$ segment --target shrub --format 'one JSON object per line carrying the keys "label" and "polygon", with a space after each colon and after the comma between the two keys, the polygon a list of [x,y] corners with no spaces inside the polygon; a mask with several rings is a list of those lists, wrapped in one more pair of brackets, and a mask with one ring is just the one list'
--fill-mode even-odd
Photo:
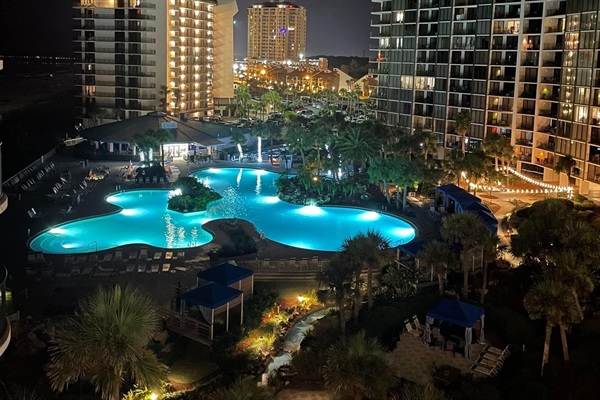
{"label": "shrub", "polygon": [[181,177],[173,185],[174,188],[181,190],[181,195],[175,195],[168,200],[168,209],[180,212],[192,212],[205,211],[209,203],[222,198],[222,196],[213,190],[205,186],[192,177]]}

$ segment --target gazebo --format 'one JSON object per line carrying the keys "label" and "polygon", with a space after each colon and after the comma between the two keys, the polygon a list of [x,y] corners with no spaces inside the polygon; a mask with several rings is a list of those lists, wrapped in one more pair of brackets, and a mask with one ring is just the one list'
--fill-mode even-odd
{"label": "gazebo", "polygon": [[231,308],[240,305],[240,326],[243,322],[244,300],[244,294],[239,290],[212,282],[189,291],[181,295],[182,303],[182,310],[186,310],[186,305],[196,306],[210,326],[210,335],[209,339],[212,340],[214,335],[214,326],[215,316],[224,312],[226,313],[225,322],[227,332],[229,328],[229,316]]}
{"label": "gazebo", "polygon": [[253,271],[228,262],[225,262],[197,273],[197,286],[199,287],[210,282],[216,283],[242,291],[247,298],[252,296],[254,284]]}
{"label": "gazebo", "polygon": [[426,315],[425,331],[422,339],[427,342],[431,342],[431,326],[435,320],[446,322],[464,328],[465,336],[465,349],[464,354],[465,358],[470,358],[471,354],[472,334],[472,328],[479,320],[481,324],[480,342],[484,340],[484,321],[485,313],[483,308],[452,298],[442,298],[431,307]]}

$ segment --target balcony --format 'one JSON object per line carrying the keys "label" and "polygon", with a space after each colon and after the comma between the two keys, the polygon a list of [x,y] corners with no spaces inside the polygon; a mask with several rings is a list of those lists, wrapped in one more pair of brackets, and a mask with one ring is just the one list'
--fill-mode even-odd
{"label": "balcony", "polygon": [[516,60],[516,56],[514,59],[510,58],[494,58],[491,60],[491,64],[494,65],[500,65],[515,66],[517,65]]}
{"label": "balcony", "polygon": [[488,110],[492,111],[511,112],[513,111],[513,107],[510,105],[492,105],[488,107]]}
{"label": "balcony", "polygon": [[512,122],[508,120],[498,119],[488,119],[487,122],[488,125],[491,125],[503,127],[510,126]]}
{"label": "balcony", "polygon": [[490,77],[490,80],[503,81],[513,81],[515,80],[515,76],[494,75]]}
{"label": "balcony", "polygon": [[565,15],[566,13],[566,7],[560,7],[562,8],[554,9],[548,9],[546,13],[546,17],[557,16]]}
{"label": "balcony", "polygon": [[419,103],[433,104],[433,97],[429,96],[416,96],[414,100],[414,102]]}
{"label": "balcony", "polygon": [[544,117],[557,119],[557,112],[549,110],[539,110],[539,114],[537,115]]}
{"label": "balcony", "polygon": [[560,79],[557,77],[543,77],[542,79],[542,83],[553,84],[560,84]]}
{"label": "balcony", "polygon": [[538,129],[538,132],[547,134],[554,135],[556,131],[556,127],[549,125],[548,125]]}
{"label": "balcony", "polygon": [[490,89],[489,95],[494,96],[510,97],[514,97],[514,91],[512,90],[502,90],[492,89],[491,91]]}
{"label": "balcony", "polygon": [[492,46],[492,50],[517,50],[518,46],[516,44],[512,45],[504,44],[493,44]]}
{"label": "balcony", "polygon": [[534,131],[533,124],[522,124],[517,126],[517,129],[527,131]]}
{"label": "balcony", "polygon": [[523,108],[518,110],[518,113],[523,114],[530,115],[534,115],[535,111],[534,109],[528,108]]}
{"label": "balcony", "polygon": [[506,35],[511,35],[515,34],[515,35],[519,33],[519,30],[513,27],[511,28],[505,28],[495,29],[493,30],[493,34]]}
{"label": "balcony", "polygon": [[542,100],[549,101],[559,101],[559,98],[558,94],[553,94],[543,93],[540,96],[541,101]]}
{"label": "balcony", "polygon": [[528,147],[532,147],[533,145],[532,141],[525,139],[521,138],[516,140],[516,145]]}
{"label": "balcony", "polygon": [[534,99],[536,98],[536,96],[535,92],[523,92],[519,94],[520,99],[521,98]]}
{"label": "balcony", "polygon": [[538,142],[536,145],[537,148],[544,150],[554,151],[555,145],[553,142]]}
{"label": "balcony", "polygon": [[450,85],[450,92],[469,93],[471,93],[472,89],[473,88],[469,85],[455,85],[457,86],[452,85],[451,87]]}

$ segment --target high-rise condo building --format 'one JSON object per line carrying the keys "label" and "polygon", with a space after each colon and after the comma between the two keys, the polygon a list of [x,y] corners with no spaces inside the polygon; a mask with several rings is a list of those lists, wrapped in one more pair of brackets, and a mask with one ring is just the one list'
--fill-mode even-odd
{"label": "high-rise condo building", "polygon": [[225,85],[227,72],[223,72],[218,78],[216,71],[231,71],[233,62],[233,48],[231,39],[226,39],[222,35],[232,35],[232,29],[220,32],[215,30],[216,25],[227,25],[220,19],[228,18],[231,26],[233,17],[232,8],[238,9],[234,0],[221,1],[222,7],[214,0],[77,0],[74,9],[74,51],[76,59],[76,85],[81,88],[79,94],[80,114],[86,127],[122,119],[143,115],[156,110],[161,110],[178,115],[209,115],[213,109],[213,99],[221,89],[226,97],[233,88],[233,72],[230,77],[230,87],[215,88],[215,79],[219,78],[220,85]]}
{"label": "high-rise condo building", "polygon": [[248,59],[254,59],[264,61],[276,61],[280,62],[297,61],[303,58],[306,52],[306,9],[289,2],[279,1],[271,1],[252,5],[248,10],[248,46],[247,55]]}
{"label": "high-rise condo building", "polygon": [[408,131],[423,129],[436,133],[441,147],[446,151],[462,145],[454,127],[453,117],[463,110],[470,110],[473,122],[466,140],[468,149],[478,149],[485,135],[500,134],[510,139],[515,148],[517,170],[535,179],[567,185],[567,173],[556,174],[553,168],[559,157],[572,156],[576,163],[571,183],[576,185],[582,193],[600,197],[600,44],[598,40],[600,1],[532,0],[373,0],[372,49],[375,54],[373,71],[379,78],[376,93],[378,119]]}

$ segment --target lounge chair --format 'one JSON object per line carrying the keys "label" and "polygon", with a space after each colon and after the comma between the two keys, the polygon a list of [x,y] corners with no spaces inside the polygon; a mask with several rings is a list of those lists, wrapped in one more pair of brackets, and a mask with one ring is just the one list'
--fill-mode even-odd
{"label": "lounge chair", "polygon": [[289,261],[289,263],[290,267],[295,268],[299,265],[297,265],[297,261],[296,257],[291,257]]}
{"label": "lounge chair", "polygon": [[308,258],[302,258],[300,262],[300,268],[307,268],[308,266]]}
{"label": "lounge chair", "polygon": [[160,252],[155,252],[153,258],[153,260],[160,260],[162,258],[162,254],[164,253]]}
{"label": "lounge chair", "polygon": [[91,266],[86,266],[81,273],[83,275],[90,275],[92,272],[94,268]]}
{"label": "lounge chair", "polygon": [[139,264],[137,270],[140,273],[146,272],[146,265],[144,264]]}
{"label": "lounge chair", "polygon": [[492,361],[496,363],[501,362],[503,362],[506,356],[493,354],[492,353],[484,352],[482,356],[485,359]]}
{"label": "lounge chair", "polygon": [[126,268],[126,272],[133,272],[135,269],[135,265],[133,264],[128,264]]}
{"label": "lounge chair", "polygon": [[123,257],[122,250],[117,250],[115,251],[115,255],[114,257],[115,261],[122,261]]}
{"label": "lounge chair", "polygon": [[158,273],[159,271],[159,264],[152,264],[151,267],[151,272],[154,273]]}
{"label": "lounge chair", "polygon": [[86,263],[88,258],[88,255],[84,254],[77,256],[77,263],[80,264]]}
{"label": "lounge chair", "polygon": [[100,262],[108,262],[112,261],[113,255],[110,253],[108,253],[104,255]]}
{"label": "lounge chair", "polygon": [[164,263],[162,267],[162,272],[169,272],[171,268],[171,264],[169,263]]}
{"label": "lounge chair", "polygon": [[284,260],[278,260],[276,263],[276,267],[281,270],[284,270],[286,267],[286,261]]}
{"label": "lounge chair", "polygon": [[73,264],[74,262],[74,256],[72,255],[66,255],[64,259],[64,264]]}
{"label": "lounge chair", "polygon": [[148,249],[146,248],[142,248],[141,250],[140,248],[139,260],[147,260],[148,256]]}
{"label": "lounge chair", "polygon": [[271,263],[270,258],[266,258],[262,260],[261,266],[265,268],[270,267]]}
{"label": "lounge chair", "polygon": [[28,256],[28,264],[36,264],[37,262],[36,258],[36,254],[34,253],[29,253]]}
{"label": "lounge chair", "polygon": [[480,358],[477,362],[477,364],[481,365],[488,368],[495,368],[497,365],[498,364],[490,360],[484,358]]}
{"label": "lounge chair", "polygon": [[128,259],[131,261],[136,259],[137,257],[137,256],[136,252],[130,252],[128,256]]}
{"label": "lounge chair", "polygon": [[165,253],[165,260],[171,260],[173,257],[173,252],[170,251]]}
{"label": "lounge chair", "polygon": [[313,256],[310,262],[310,266],[313,268],[318,268],[319,263],[319,259],[318,256]]}
{"label": "lounge chair", "polygon": [[89,263],[97,264],[98,262],[98,254],[94,253],[95,254],[90,255],[89,259]]}
{"label": "lounge chair", "polygon": [[480,374],[493,377],[493,376],[497,375],[497,371],[496,368],[489,368],[481,365],[475,364],[472,368],[473,371]]}
{"label": "lounge chair", "polygon": [[185,251],[178,251],[177,254],[176,259],[179,261],[184,261],[185,259]]}
{"label": "lounge chair", "polygon": [[511,344],[507,345],[505,349],[501,349],[491,346],[486,347],[484,350],[486,352],[498,355],[506,355],[506,356],[510,355],[510,353],[508,349],[510,345]]}

